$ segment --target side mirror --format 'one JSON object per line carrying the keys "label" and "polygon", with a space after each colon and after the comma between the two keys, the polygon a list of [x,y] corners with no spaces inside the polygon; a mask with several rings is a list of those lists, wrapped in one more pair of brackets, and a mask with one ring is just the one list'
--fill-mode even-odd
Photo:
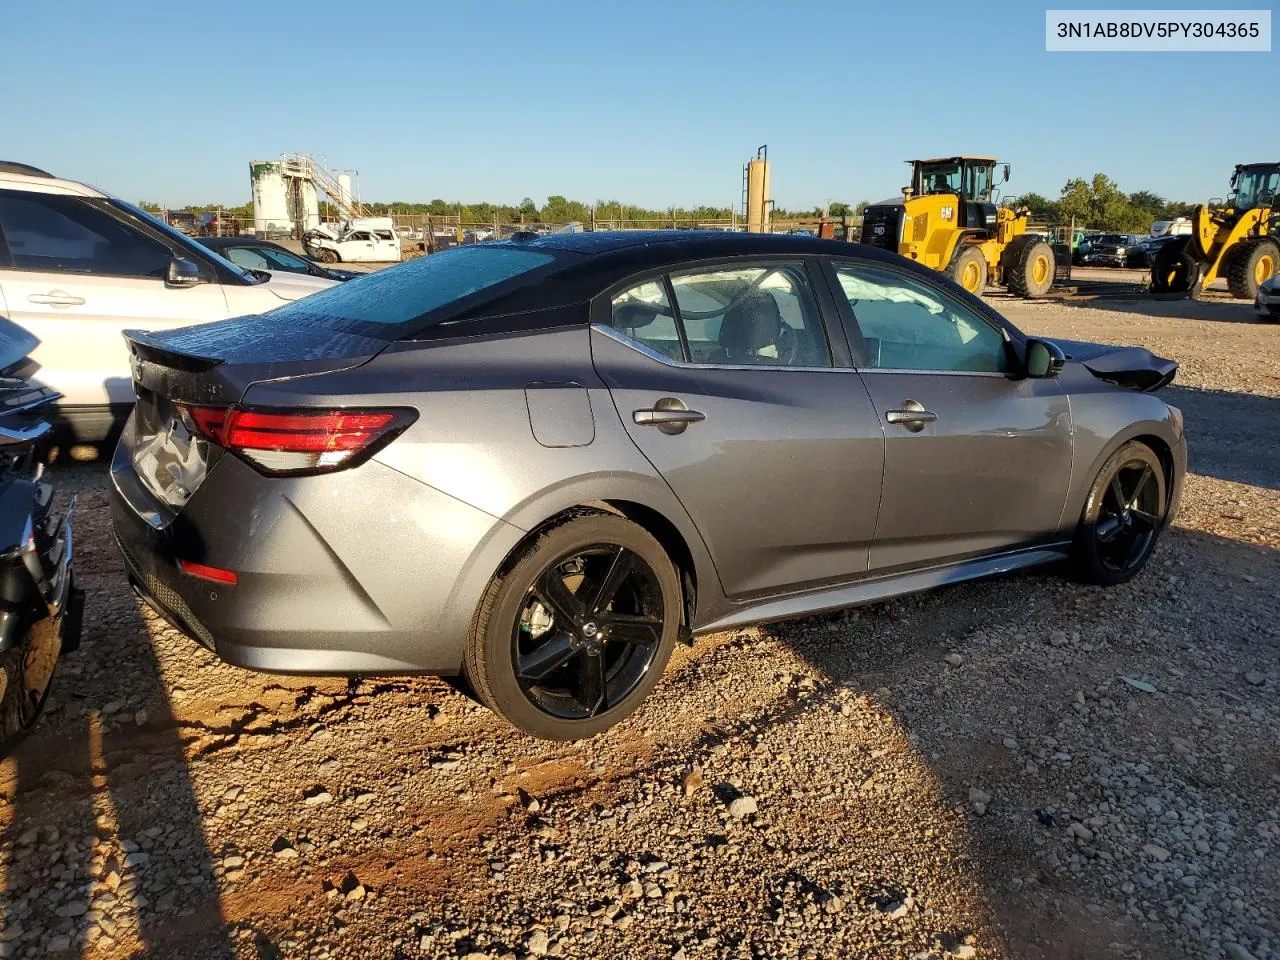
{"label": "side mirror", "polygon": [[1064,367],[1067,357],[1056,344],[1047,341],[1033,338],[1026,341],[1025,348],[1025,367],[1027,376],[1031,378],[1049,378],[1056,377]]}
{"label": "side mirror", "polygon": [[171,287],[187,287],[206,282],[206,278],[200,267],[196,262],[175,256],[170,260],[166,277],[166,284]]}

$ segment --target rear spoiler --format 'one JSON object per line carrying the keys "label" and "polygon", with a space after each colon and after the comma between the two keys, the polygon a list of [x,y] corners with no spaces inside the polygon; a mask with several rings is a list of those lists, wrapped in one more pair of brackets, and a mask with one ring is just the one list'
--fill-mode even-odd
{"label": "rear spoiler", "polygon": [[139,379],[137,367],[139,362],[150,362],[186,372],[202,372],[226,362],[222,359],[202,356],[181,352],[162,342],[149,332],[138,330],[126,330],[123,334],[129,346],[134,368],[134,380]]}

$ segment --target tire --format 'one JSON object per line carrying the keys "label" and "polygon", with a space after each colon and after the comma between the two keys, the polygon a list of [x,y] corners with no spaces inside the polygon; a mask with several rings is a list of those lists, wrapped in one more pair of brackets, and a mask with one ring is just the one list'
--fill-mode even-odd
{"label": "tire", "polygon": [[46,703],[61,649],[59,622],[48,617],[32,625],[20,643],[0,656],[0,683],[4,684],[0,696],[0,757],[7,756],[34,727]]}
{"label": "tire", "polygon": [[1009,290],[1019,297],[1032,298],[1044,296],[1051,289],[1055,276],[1055,255],[1049,244],[1034,237],[1024,235],[1014,238],[1007,247],[1002,261],[1005,283]]}
{"label": "tire", "polygon": [[974,246],[961,243],[953,256],[948,272],[953,280],[968,292],[975,295],[981,295],[987,283],[988,267],[986,260],[980,249]]}
{"label": "tire", "polygon": [[1234,246],[1227,254],[1232,258],[1224,272],[1227,276],[1229,289],[1233,297],[1252,301],[1257,295],[1258,287],[1268,279],[1275,277],[1280,270],[1280,244],[1271,238],[1261,237],[1242,241]]}
{"label": "tire", "polygon": [[1158,294],[1171,293],[1189,293],[1193,295],[1199,291],[1203,277],[1204,263],[1193,253],[1189,240],[1171,242],[1160,249],[1156,255],[1152,266],[1151,291]]}
{"label": "tire", "polygon": [[1109,586],[1129,581],[1146,565],[1166,524],[1168,502],[1167,483],[1164,466],[1151,448],[1138,441],[1131,441],[1112,454],[1103,465],[1088,494],[1072,547],[1072,560],[1076,577],[1086,583]]}
{"label": "tire", "polygon": [[[612,514],[587,514],[544,531],[490,582],[474,618],[463,661],[466,680],[478,699],[512,725],[538,738],[572,740],[594,736],[629,716],[656,685],[676,643],[683,620],[683,595],[677,570],[659,543],[640,526]],[[617,563],[630,569],[598,607],[593,601],[596,593],[606,594]]]}
{"label": "tire", "polygon": [[337,252],[327,248],[320,248],[317,252],[317,259],[326,264],[332,264],[340,262],[340,258]]}

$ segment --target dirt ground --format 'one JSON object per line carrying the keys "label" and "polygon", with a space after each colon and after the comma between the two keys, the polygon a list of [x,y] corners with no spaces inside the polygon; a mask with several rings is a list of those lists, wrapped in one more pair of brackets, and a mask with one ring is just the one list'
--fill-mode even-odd
{"label": "dirt ground", "polygon": [[552,745],[520,736],[438,679],[325,680],[261,676],[223,665],[140,607],[127,589],[108,525],[103,467],[88,463],[57,468],[54,481],[79,495],[78,565],[89,594],[83,649],[65,659],[45,721],[17,754],[0,764],[0,957],[373,958],[456,957],[819,958],[1280,958],[1280,355],[1280,326],[1254,323],[1247,306],[1211,295],[1203,303],[1110,299],[1033,303],[992,299],[1028,332],[1146,346],[1183,364],[1167,399],[1185,411],[1192,468],[1181,515],[1142,577],[1113,591],[1082,587],[1047,569],[837,614],[704,638],[677,653],[651,700],[631,719],[590,743]]}

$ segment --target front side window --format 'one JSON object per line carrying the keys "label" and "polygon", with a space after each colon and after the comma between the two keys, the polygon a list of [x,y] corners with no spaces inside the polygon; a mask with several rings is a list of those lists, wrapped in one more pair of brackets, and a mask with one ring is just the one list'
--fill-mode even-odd
{"label": "front side window", "polygon": [[253,248],[237,247],[225,248],[225,256],[232,262],[247,269],[267,270],[272,268],[268,261],[261,251]]}
{"label": "front side window", "polygon": [[6,239],[13,268],[36,271],[164,279],[171,257],[169,249],[162,244],[132,229],[82,198],[15,191],[0,191],[0,232]]}
{"label": "front side window", "polygon": [[289,252],[266,247],[238,249],[251,249],[256,254],[262,257],[268,265],[264,269],[278,270],[301,273],[310,273],[309,265],[299,257]]}
{"label": "front side window", "polygon": [[720,267],[672,275],[670,279],[692,362],[709,364],[820,367],[831,367],[831,358],[821,318],[801,263],[791,263]]}
{"label": "front side window", "polygon": [[838,282],[852,309],[861,343],[854,343],[860,366],[870,369],[967,372],[1005,372],[1008,361],[1003,334],[977,314],[927,284],[899,272],[869,264],[855,265],[835,265]]}

